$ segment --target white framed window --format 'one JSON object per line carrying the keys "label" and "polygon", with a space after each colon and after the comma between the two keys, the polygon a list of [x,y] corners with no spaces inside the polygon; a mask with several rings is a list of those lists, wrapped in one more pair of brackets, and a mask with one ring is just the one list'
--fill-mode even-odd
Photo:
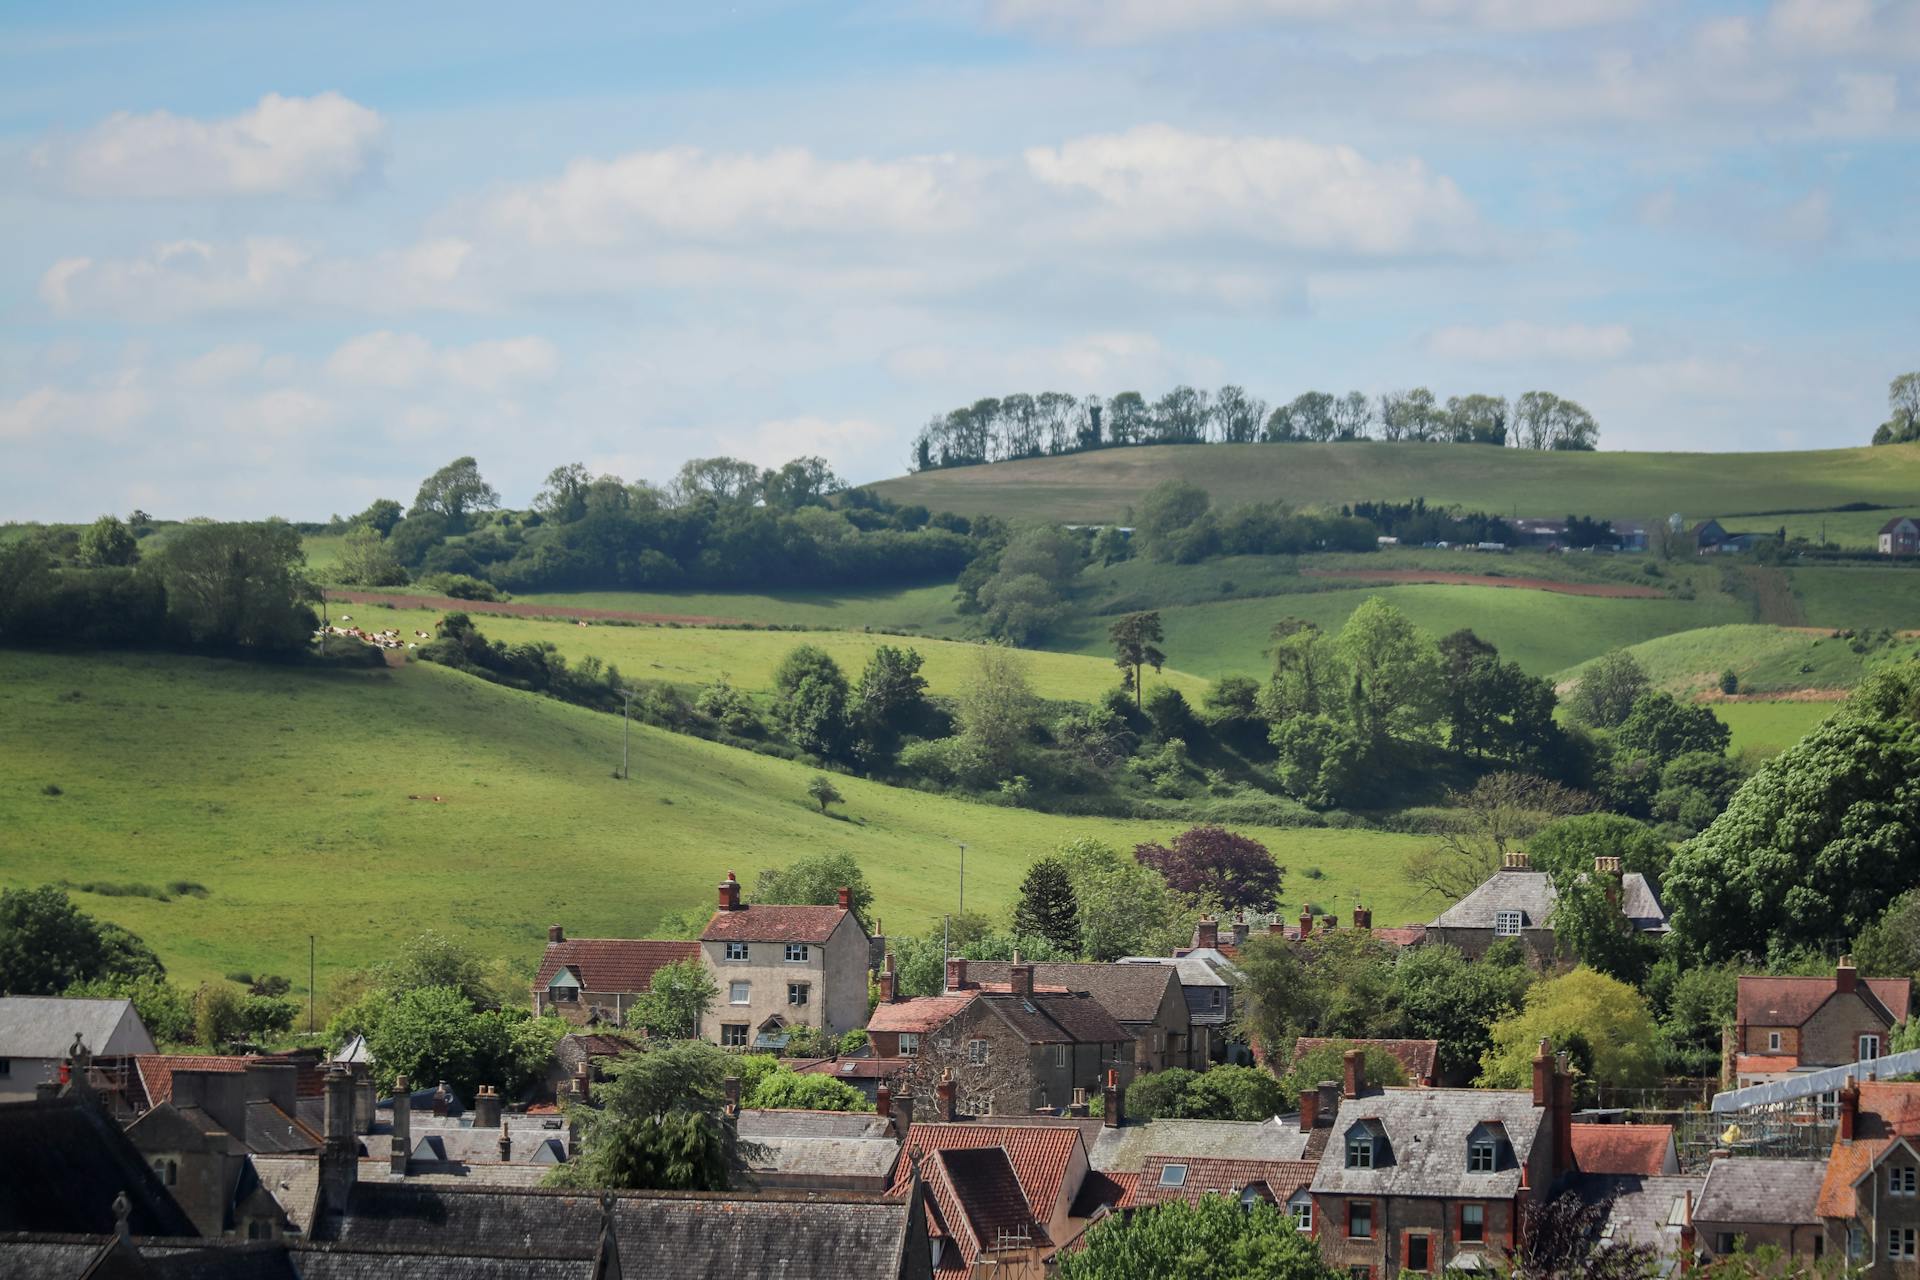
{"label": "white framed window", "polygon": [[900,1033],[898,1041],[898,1052],[901,1057],[917,1057],[919,1050],[920,1035],[916,1033]]}
{"label": "white framed window", "polygon": [[809,1001],[810,988],[808,984],[796,983],[789,983],[787,989],[787,1001],[790,1006],[806,1006]]}
{"label": "white framed window", "polygon": [[971,1039],[967,1043],[968,1064],[972,1066],[983,1066],[989,1063],[989,1042],[983,1039]]}
{"label": "white framed window", "polygon": [[1887,1257],[1891,1260],[1910,1260],[1920,1256],[1920,1234],[1912,1227],[1896,1227],[1889,1230],[1887,1249]]}
{"label": "white framed window", "polygon": [[1889,1194],[1894,1196],[1911,1197],[1916,1195],[1917,1185],[1916,1178],[1920,1171],[1913,1166],[1892,1167],[1889,1172]]}
{"label": "white framed window", "polygon": [[748,1024],[723,1024],[721,1028],[721,1043],[723,1047],[745,1047],[748,1042]]}
{"label": "white framed window", "polygon": [[1347,1145],[1346,1168],[1369,1169],[1373,1168],[1374,1146],[1372,1135],[1362,1132],[1349,1135]]}
{"label": "white framed window", "polygon": [[785,947],[785,961],[795,963],[808,961],[810,956],[810,949],[808,944],[800,943],[788,943]]}
{"label": "white framed window", "polygon": [[1471,1173],[1492,1173],[1496,1171],[1498,1163],[1496,1142],[1490,1140],[1478,1140],[1470,1143],[1468,1169]]}
{"label": "white framed window", "polygon": [[1837,1122],[1839,1113],[1839,1097],[1837,1092],[1829,1092],[1818,1095],[1817,1102],[1818,1118],[1821,1123],[1832,1123]]}
{"label": "white framed window", "polygon": [[725,947],[725,960],[735,962],[742,962],[749,960],[749,944],[745,942],[726,942]]}
{"label": "white framed window", "polygon": [[579,988],[572,986],[554,986],[549,989],[549,1000],[558,1003],[576,1003],[579,998]]}
{"label": "white framed window", "polygon": [[1494,932],[1497,937],[1517,937],[1521,935],[1522,929],[1523,913],[1517,910],[1500,910],[1495,914]]}
{"label": "white framed window", "polygon": [[1159,1180],[1159,1185],[1165,1187],[1183,1187],[1186,1181],[1188,1166],[1184,1164],[1170,1164],[1163,1165]]}
{"label": "white framed window", "polygon": [[1862,1034],[1858,1040],[1858,1057],[1861,1062],[1880,1056],[1881,1037],[1874,1034]]}
{"label": "white framed window", "polygon": [[735,1005],[745,1005],[751,1002],[751,983],[744,981],[736,981],[729,984],[729,1003]]}
{"label": "white framed window", "polygon": [[1783,1045],[1783,1034],[1778,1031],[1769,1031],[1768,1036],[1768,1052],[1781,1052]]}
{"label": "white framed window", "polygon": [[1054,1063],[1055,1067],[1063,1069],[1068,1066],[1068,1047],[1064,1044],[1055,1046]]}
{"label": "white framed window", "polygon": [[1310,1233],[1313,1229],[1313,1204],[1310,1195],[1303,1192],[1294,1197],[1288,1207],[1297,1230],[1303,1233]]}

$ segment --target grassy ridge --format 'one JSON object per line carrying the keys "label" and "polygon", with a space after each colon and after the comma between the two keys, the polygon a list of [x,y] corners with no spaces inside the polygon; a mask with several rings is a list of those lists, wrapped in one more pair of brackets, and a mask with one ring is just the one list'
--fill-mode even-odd
{"label": "grassy ridge", "polygon": [[[1738,674],[1743,691],[1765,694],[1811,689],[1846,689],[1856,685],[1873,667],[1920,656],[1920,642],[1903,639],[1865,654],[1855,653],[1846,639],[1835,638],[1825,631],[1747,624],[1706,628],[1660,637],[1630,647],[1632,652],[1657,686],[1682,696],[1717,689],[1721,673],[1729,669]],[[1557,674],[1562,682],[1577,679],[1584,663]]]}
{"label": "grassy ridge", "polygon": [[[573,662],[590,655],[619,666],[624,676],[703,685],[724,676],[737,687],[752,691],[770,690],[777,665],[790,650],[802,644],[818,645],[836,659],[851,681],[857,680],[873,650],[883,643],[916,649],[926,661],[922,673],[935,694],[956,694],[973,669],[978,645],[919,636],[902,638],[854,631],[764,631],[686,627],[581,625],[492,614],[474,614],[476,624],[488,638],[510,644],[551,642]],[[1092,701],[1118,684],[1118,672],[1110,660],[1076,654],[1034,651],[1024,655],[1035,691],[1046,699]],[[361,625],[376,629],[395,627],[408,637],[416,630],[431,630],[442,612],[359,604],[335,607]],[[1206,681],[1170,670],[1165,677],[1194,699],[1204,692]]]}
{"label": "grassy ridge", "polygon": [[[125,924],[153,943],[176,975],[189,981],[244,967],[304,978],[307,934],[316,934],[322,978],[387,954],[399,939],[433,927],[530,970],[546,924],[558,920],[580,936],[644,936],[664,911],[709,903],[714,882],[729,868],[748,881],[759,868],[812,852],[847,850],[862,859],[888,930],[917,931],[954,907],[960,840],[967,841],[967,906],[1003,911],[1030,859],[1064,839],[1090,834],[1124,846],[1174,835],[1179,823],[1057,818],[843,779],[844,814],[821,817],[803,794],[809,768],[636,726],[631,782],[610,778],[621,747],[620,721],[422,664],[390,672],[333,672],[156,655],[74,656],[0,652],[0,886],[54,881],[203,882],[211,896],[170,901],[77,894],[83,909]],[[1383,924],[1427,917],[1397,872],[1420,838],[1369,831],[1250,829],[1290,870],[1282,891],[1290,905],[1308,897],[1345,914],[1362,894]]]}

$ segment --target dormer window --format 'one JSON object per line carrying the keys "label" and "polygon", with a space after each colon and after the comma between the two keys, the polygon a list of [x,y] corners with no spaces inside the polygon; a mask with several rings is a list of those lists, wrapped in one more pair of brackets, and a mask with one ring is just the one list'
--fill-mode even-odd
{"label": "dormer window", "polygon": [[1469,1146],[1468,1170],[1472,1173],[1492,1173],[1496,1171],[1498,1160],[1498,1146],[1493,1140],[1475,1140]]}
{"label": "dormer window", "polygon": [[580,997],[581,982],[569,968],[561,968],[550,981],[548,992],[549,1000],[555,1003],[577,1003]]}
{"label": "dormer window", "polygon": [[1372,1169],[1375,1163],[1375,1143],[1373,1134],[1365,1129],[1357,1128],[1349,1132],[1347,1140],[1346,1167],[1358,1169]]}
{"label": "dormer window", "polygon": [[1520,910],[1498,910],[1495,915],[1494,930],[1495,936],[1504,938],[1520,936],[1522,931],[1523,914]]}

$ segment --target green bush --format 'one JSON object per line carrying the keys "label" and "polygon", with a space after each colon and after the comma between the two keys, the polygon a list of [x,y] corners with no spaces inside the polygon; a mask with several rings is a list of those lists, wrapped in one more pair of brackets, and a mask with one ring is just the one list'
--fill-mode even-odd
{"label": "green bush", "polygon": [[456,599],[489,602],[501,601],[506,596],[493,583],[466,573],[452,572],[437,574],[423,580],[424,584],[446,596]]}

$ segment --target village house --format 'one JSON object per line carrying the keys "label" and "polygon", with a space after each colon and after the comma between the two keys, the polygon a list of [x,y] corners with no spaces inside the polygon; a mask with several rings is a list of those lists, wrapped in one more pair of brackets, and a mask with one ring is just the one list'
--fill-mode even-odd
{"label": "village house", "polygon": [[1147,1207],[1176,1199],[1195,1204],[1206,1195],[1226,1196],[1247,1207],[1260,1200],[1286,1210],[1306,1200],[1317,1165],[1306,1160],[1280,1161],[1225,1157],[1193,1157],[1176,1154],[1156,1154],[1148,1158],[1128,1194],[1117,1207],[1123,1210]]}
{"label": "village house", "polygon": [[1920,522],[1909,516],[1899,516],[1888,520],[1879,530],[1877,536],[1878,550],[1881,555],[1893,557],[1920,555]]}
{"label": "village house", "polygon": [[[1075,1237],[1083,1224],[1075,1221],[1075,1199],[1090,1169],[1081,1131],[1070,1125],[955,1123],[945,1120],[946,1106],[938,1103],[930,1116],[917,1112],[907,1131],[894,1176],[894,1194],[902,1193],[917,1170],[923,1181],[933,1182],[936,1175],[929,1162],[933,1155],[985,1150],[1001,1153],[1011,1167],[1028,1219],[1054,1245]],[[1004,1198],[990,1192],[1002,1185],[997,1165],[979,1166],[949,1167],[945,1175],[955,1186],[962,1206],[990,1205]],[[980,1217],[975,1233],[1013,1216],[994,1211]],[[935,1213],[948,1213],[947,1230],[953,1227],[951,1210],[936,1207]],[[967,1186],[977,1178],[978,1187]]]}
{"label": "village house", "polygon": [[[1135,1043],[1134,1068],[1143,1073],[1173,1067],[1204,1071],[1208,1064],[1204,1043],[1196,1048],[1192,1019],[1178,972],[1168,967],[1093,963],[1032,963],[1034,985],[1089,995],[1133,1036]],[[973,961],[967,970],[972,980],[988,987],[1010,982],[1013,965],[1007,962]]]}
{"label": "village house", "polygon": [[1691,1215],[1696,1245],[1708,1259],[1771,1246],[1797,1261],[1816,1262],[1825,1256],[1826,1232],[1816,1207],[1827,1170],[1827,1160],[1724,1156],[1713,1161]]}
{"label": "village house", "polygon": [[1100,1089],[1108,1071],[1117,1069],[1130,1081],[1135,1068],[1136,1040],[1102,1005],[1086,993],[1036,987],[1032,964],[1011,965],[1005,987],[971,981],[966,959],[948,960],[946,995],[879,1003],[867,1024],[869,1039],[877,1056],[912,1059],[908,1074],[914,1092],[925,1095],[939,1079],[957,1085],[959,1111],[973,1115],[1021,1114],[1083,1105]]}
{"label": "village house", "polygon": [[[1511,939],[1520,942],[1539,964],[1549,962],[1555,953],[1551,917],[1558,896],[1548,873],[1531,869],[1527,853],[1518,851],[1505,854],[1502,867],[1425,927],[1425,943],[1454,946],[1471,958],[1479,958],[1496,942]],[[1651,883],[1639,872],[1623,872],[1618,858],[1597,858],[1594,874],[1609,881],[1609,894],[1638,932],[1655,938],[1664,937],[1669,931],[1666,913]]]}
{"label": "village house", "polygon": [[1795,1074],[1872,1059],[1886,1052],[1893,1027],[1908,1017],[1912,983],[1906,978],[1860,978],[1851,957],[1842,957],[1832,976],[1740,976],[1737,987],[1736,1019],[1729,1045],[1727,1074],[1740,1087],[1782,1079]]}
{"label": "village house", "polygon": [[1905,1277],[1920,1273],[1920,1083],[1863,1081],[1846,1084],[1839,1093],[1837,1131],[1815,1207],[1824,1229],[1824,1251],[1827,1256],[1842,1256],[1866,1278]]}
{"label": "village house", "polygon": [[741,901],[739,883],[731,871],[719,887],[719,903],[699,941],[700,954],[720,993],[701,1021],[700,1035],[725,1047],[772,1049],[784,1047],[789,1026],[812,1026],[835,1038],[866,1024],[871,939],[850,905],[850,891],[841,888],[837,906],[748,904]]}
{"label": "village house", "polygon": [[744,1189],[787,1188],[884,1192],[890,1187],[901,1144],[889,1100],[884,1100],[885,1113],[742,1109],[735,1112],[735,1126],[739,1141],[735,1181]]}
{"label": "village house", "polygon": [[624,1025],[627,1013],[637,999],[649,991],[654,973],[670,964],[699,958],[702,949],[696,941],[567,938],[561,924],[550,925],[547,943],[531,991],[536,1016],[556,1015],[576,1024],[605,1023]]}
{"label": "village house", "polygon": [[130,1000],[10,996],[0,998],[0,1102],[34,1098],[37,1084],[55,1078],[71,1047],[78,1041],[95,1057],[152,1054],[157,1048]]}
{"label": "village house", "polygon": [[1563,1055],[1557,1063],[1544,1040],[1534,1061],[1532,1090],[1363,1088],[1363,1054],[1349,1050],[1329,1136],[1311,1184],[1313,1230],[1327,1259],[1339,1269],[1375,1277],[1486,1267],[1513,1246],[1526,1205],[1543,1203],[1570,1170],[1572,1077]]}

